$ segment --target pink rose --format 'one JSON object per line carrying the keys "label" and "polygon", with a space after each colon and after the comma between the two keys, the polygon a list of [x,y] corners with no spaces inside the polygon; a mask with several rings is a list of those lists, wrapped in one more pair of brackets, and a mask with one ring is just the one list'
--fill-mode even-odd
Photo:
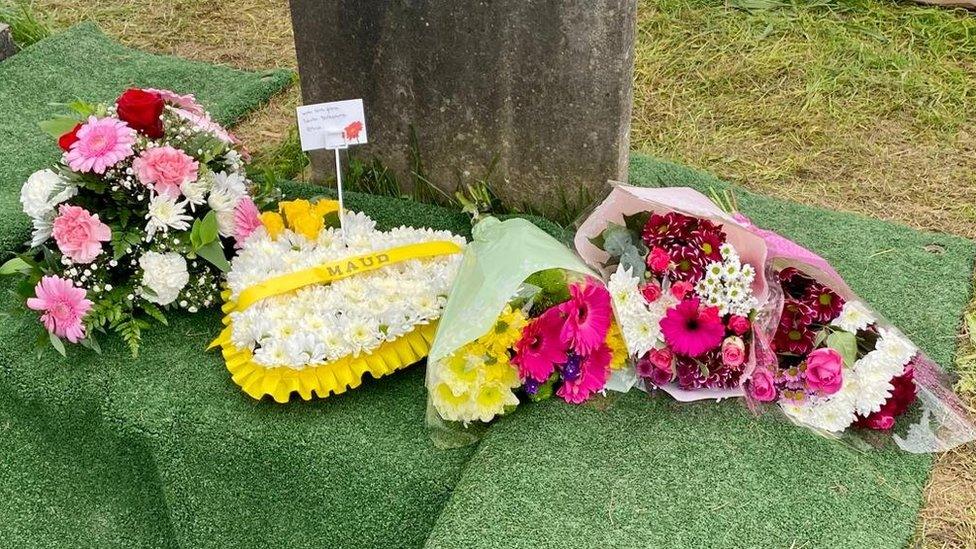
{"label": "pink rose", "polygon": [[684,299],[693,289],[693,285],[689,282],[685,281],[681,281],[673,284],[670,289],[671,293],[674,297],[680,301]]}
{"label": "pink rose", "polygon": [[773,376],[769,371],[764,368],[757,368],[753,373],[748,383],[748,388],[751,396],[756,400],[762,402],[769,402],[775,400],[777,393]]}
{"label": "pink rose", "polygon": [[638,375],[648,379],[655,385],[659,386],[669,383],[673,377],[673,366],[674,354],[668,347],[661,349],[652,349],[637,363],[636,368]]}
{"label": "pink rose", "polygon": [[724,365],[733,368],[740,366],[744,363],[746,354],[743,340],[739,337],[735,336],[730,336],[723,341],[722,348],[722,360]]}
{"label": "pink rose", "polygon": [[662,293],[662,289],[656,282],[650,282],[642,288],[642,294],[645,299],[647,303],[652,303],[659,299]]}
{"label": "pink rose", "polygon": [[102,251],[101,242],[111,241],[111,229],[99,220],[98,215],[93,215],[83,208],[66,204],[62,204],[59,209],[59,215],[54,219],[52,227],[52,235],[63,255],[75,263],[91,263]]}
{"label": "pink rose", "polygon": [[654,247],[648,257],[647,262],[649,268],[655,273],[660,274],[665,272],[668,268],[671,262],[671,259],[668,253],[662,248],[658,247]]}
{"label": "pink rose", "polygon": [[831,348],[821,348],[813,351],[808,355],[806,362],[807,366],[805,372],[808,387],[827,395],[834,394],[841,388],[843,380],[842,368],[843,362],[841,355],[835,350]]}
{"label": "pink rose", "polygon": [[739,336],[741,336],[748,332],[751,326],[750,321],[746,317],[738,315],[732,315],[729,319],[727,325],[730,331]]}
{"label": "pink rose", "polygon": [[139,181],[145,185],[153,189],[159,194],[174,198],[180,196],[182,184],[196,181],[198,174],[198,162],[182,151],[169,146],[149,148],[133,161],[133,168]]}

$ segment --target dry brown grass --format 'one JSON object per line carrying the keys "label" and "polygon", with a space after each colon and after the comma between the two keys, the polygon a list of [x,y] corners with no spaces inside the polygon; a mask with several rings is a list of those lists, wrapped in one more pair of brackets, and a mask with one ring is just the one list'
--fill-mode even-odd
{"label": "dry brown grass", "polygon": [[[976,21],[965,14],[875,0],[809,0],[773,10],[739,11],[717,2],[685,0],[640,0],[632,139],[635,149],[702,168],[766,194],[971,237],[976,236]],[[147,50],[248,69],[297,66],[286,0],[34,0],[34,8],[57,28],[90,19],[123,43]],[[970,448],[939,456],[926,492],[915,545],[921,547],[976,548],[976,449]],[[235,131],[257,152],[270,150],[287,137],[300,96],[297,85],[252,114]],[[976,358],[958,365],[965,378],[959,389],[976,407]],[[963,334],[960,357],[973,353],[972,339]]]}

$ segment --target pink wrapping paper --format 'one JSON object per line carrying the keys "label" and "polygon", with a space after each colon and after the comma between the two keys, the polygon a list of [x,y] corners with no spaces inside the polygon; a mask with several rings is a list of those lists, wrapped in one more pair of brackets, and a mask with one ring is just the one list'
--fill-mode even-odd
{"label": "pink wrapping paper", "polygon": [[[605,276],[610,276],[603,265],[609,258],[607,253],[593,245],[590,239],[598,236],[610,222],[623,224],[625,215],[647,212],[662,214],[672,211],[710,220],[723,226],[728,241],[738,252],[743,262],[753,265],[757,273],[752,286],[753,293],[759,303],[760,311],[764,308],[769,297],[769,288],[765,276],[765,266],[767,262],[767,244],[763,237],[757,234],[752,227],[744,224],[722,210],[704,195],[688,187],[647,188],[619,184],[613,187],[606,199],[596,207],[579,226],[574,238],[574,247],[585,262]],[[682,390],[675,384],[660,387],[677,400],[684,402],[707,399],[719,399],[745,396],[741,388],[722,390],[718,389]],[[763,334],[757,327],[753,341],[753,345],[742,379],[747,379],[759,360],[768,360],[768,353],[762,351],[772,334]]]}

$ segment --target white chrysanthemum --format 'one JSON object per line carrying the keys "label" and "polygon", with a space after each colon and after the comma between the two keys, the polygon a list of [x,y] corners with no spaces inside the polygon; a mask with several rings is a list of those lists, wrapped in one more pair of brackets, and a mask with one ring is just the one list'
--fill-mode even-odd
{"label": "white chrysanthemum", "polygon": [[618,265],[616,272],[611,275],[608,284],[616,319],[618,320],[623,338],[627,346],[628,352],[636,356],[641,356],[653,348],[657,347],[662,338],[659,324],[669,306],[674,302],[670,294],[664,293],[653,303],[648,304],[638,288],[638,279],[632,275],[630,270]]}
{"label": "white chrysanthemum", "polygon": [[186,214],[186,202],[177,202],[176,198],[165,195],[152,196],[148,207],[146,231],[146,237],[147,241],[152,239],[156,232],[167,232],[171,229],[180,231],[189,229],[192,217]]}
{"label": "white chrysanthemum", "polygon": [[39,246],[52,236],[53,224],[52,220],[36,219],[32,219],[33,230],[30,245],[33,247]]}
{"label": "white chrysanthemum", "polygon": [[840,314],[831,324],[845,331],[852,333],[862,330],[875,323],[876,320],[868,308],[860,302],[851,300],[845,303]]}
{"label": "white chrysanthemum", "polygon": [[192,209],[207,202],[207,194],[211,189],[212,179],[208,177],[198,177],[196,180],[184,182],[180,187],[182,193],[190,207]]}
{"label": "white chrysanthemum", "polygon": [[181,255],[171,252],[167,253],[147,252],[140,257],[139,264],[143,271],[142,286],[151,291],[153,295],[146,295],[146,300],[162,305],[166,305],[176,300],[181,290],[185,287],[189,280],[186,261]]}
{"label": "white chrysanthemum", "polygon": [[[427,324],[440,316],[461,259],[460,253],[428,259],[400,262],[337,281],[332,284],[306,287],[286,296],[263,300],[242,312],[232,314],[232,340],[237,347],[257,349],[274,341],[285,348],[272,353],[255,353],[255,361],[269,367],[300,368],[353,355],[371,352],[382,344],[407,334],[421,324]],[[358,235],[354,241],[342,240],[337,229],[324,229],[314,242],[287,229],[274,240],[260,227],[251,237],[235,259],[227,278],[233,299],[242,290],[276,276],[302,270],[341,259],[430,240],[449,240],[463,246],[464,239],[447,232],[402,227],[385,232],[376,231],[374,222],[363,214],[349,212],[346,226]],[[324,347],[295,352],[296,344],[284,345],[282,335],[288,338],[305,337],[310,333]],[[255,327],[268,322],[274,327],[269,330],[260,330]],[[266,362],[273,357],[283,359],[276,362]]]}
{"label": "white chrysanthemum", "polygon": [[77,188],[65,179],[51,170],[45,169],[34,172],[27,180],[22,187],[20,197],[24,212],[34,220],[49,220],[53,219],[55,207],[71,198],[77,194]]}
{"label": "white chrysanthemum", "polygon": [[721,249],[723,260],[719,262],[712,262],[706,265],[704,278],[694,288],[695,293],[707,304],[718,308],[720,314],[724,316],[730,314],[749,317],[758,306],[758,301],[753,297],[751,285],[754,279],[755,269],[749,264],[742,265],[739,256],[731,245],[725,243]]}

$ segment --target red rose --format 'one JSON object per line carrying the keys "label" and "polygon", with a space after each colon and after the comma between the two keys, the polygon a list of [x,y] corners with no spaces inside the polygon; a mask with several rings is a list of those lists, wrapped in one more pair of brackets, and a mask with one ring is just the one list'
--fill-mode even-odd
{"label": "red rose", "polygon": [[728,328],[736,335],[741,336],[748,332],[750,328],[750,322],[747,317],[736,315],[732,315],[729,319],[727,323]]}
{"label": "red rose", "polygon": [[664,273],[668,268],[671,262],[671,259],[668,253],[662,248],[658,247],[654,247],[647,258],[647,265],[654,273],[659,274]]}
{"label": "red rose", "polygon": [[77,133],[82,125],[81,123],[77,123],[70,131],[60,136],[58,140],[58,144],[60,148],[64,151],[68,151],[73,143],[78,140]]}
{"label": "red rose", "polygon": [[690,282],[684,281],[680,281],[673,284],[670,290],[673,296],[674,297],[679,300],[683,300],[688,294],[692,292],[693,286]]}
{"label": "red rose", "polygon": [[116,101],[118,117],[135,130],[151,138],[160,138],[164,135],[161,117],[165,104],[161,96],[155,92],[151,92],[136,88],[132,88],[125,91]]}

